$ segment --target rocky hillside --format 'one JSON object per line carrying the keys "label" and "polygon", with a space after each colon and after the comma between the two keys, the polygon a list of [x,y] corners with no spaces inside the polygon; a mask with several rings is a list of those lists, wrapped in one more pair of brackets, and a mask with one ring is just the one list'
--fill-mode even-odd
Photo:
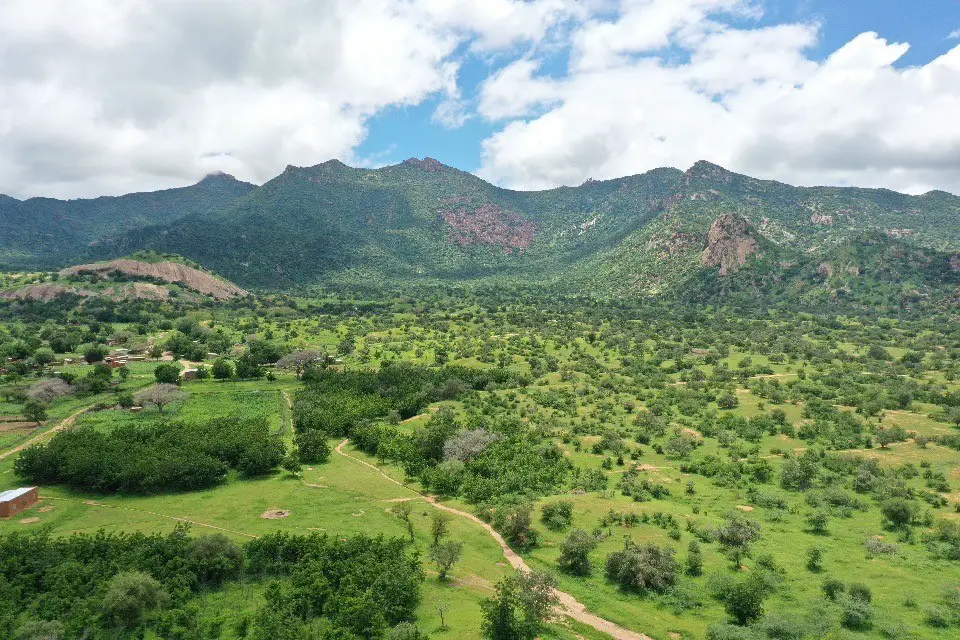
{"label": "rocky hillside", "polygon": [[48,281],[15,288],[0,293],[2,299],[20,301],[47,301],[66,296],[88,297],[97,296],[117,300],[131,300],[135,299],[162,301],[183,295],[199,299],[227,300],[250,295],[247,291],[213,274],[173,259],[151,260],[124,258],[104,262],[78,265],[63,269],[54,275],[55,281]]}
{"label": "rocky hillside", "polygon": [[[800,188],[732,173],[708,162],[699,162],[686,171],[664,168],[634,176],[536,192],[507,191],[427,157],[377,169],[355,169],[335,160],[311,167],[291,167],[261,187],[234,187],[227,203],[103,235],[77,250],[96,260],[107,260],[143,249],[179,253],[247,287],[276,289],[303,283],[338,283],[374,285],[502,280],[544,284],[611,295],[661,295],[685,292],[728,292],[740,289],[778,291],[794,278],[820,278],[820,264],[842,263],[850,251],[858,255],[922,253],[929,262],[922,289],[934,292],[952,287],[951,261],[960,262],[960,199],[940,191],[916,197],[877,189],[837,188]],[[4,237],[2,245],[7,255],[26,250]],[[864,264],[861,277],[872,267]]]}
{"label": "rocky hillside", "polygon": [[105,262],[73,266],[60,271],[60,276],[75,276],[92,274],[104,279],[112,281],[123,279],[144,279],[171,284],[179,284],[190,290],[221,300],[249,295],[247,291],[230,282],[198,269],[174,261],[148,262],[131,259],[117,259]]}

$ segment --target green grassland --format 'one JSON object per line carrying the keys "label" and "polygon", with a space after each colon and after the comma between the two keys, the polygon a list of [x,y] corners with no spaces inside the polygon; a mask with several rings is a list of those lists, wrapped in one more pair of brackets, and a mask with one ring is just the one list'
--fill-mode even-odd
{"label": "green grassland", "polygon": [[[904,380],[914,382],[917,395],[935,384],[945,394],[956,393],[957,336],[900,324],[880,337],[853,321],[828,330],[811,318],[762,320],[754,337],[733,326],[712,330],[717,343],[737,343],[715,357],[704,356],[712,337],[701,325],[671,330],[673,320],[604,318],[603,313],[563,307],[550,313],[469,303],[444,307],[400,299],[384,310],[347,314],[310,311],[317,300],[301,297],[285,312],[257,314],[240,309],[198,312],[200,324],[227,328],[236,342],[250,334],[290,348],[316,348],[339,358],[334,370],[364,371],[399,362],[435,367],[441,359],[453,365],[513,372],[523,383],[472,391],[454,400],[436,401],[394,427],[402,434],[418,434],[443,407],[463,421],[517,418],[543,441],[556,445],[574,468],[602,471],[608,482],[607,490],[583,492],[559,485],[550,496],[531,496],[541,543],[524,557],[532,568],[556,574],[559,587],[584,603],[592,613],[658,640],[704,639],[710,626],[727,618],[722,604],[710,594],[717,577],[769,570],[779,577],[777,589],[763,604],[767,616],[783,618],[813,638],[952,638],[957,630],[929,625],[927,610],[960,583],[960,563],[933,557],[922,539],[937,519],[958,519],[960,452],[936,442],[919,444],[913,436],[937,437],[958,433],[936,404],[913,399],[900,408],[858,412],[833,380],[846,375],[864,394],[875,388],[891,399]],[[98,531],[166,532],[185,522],[195,534],[220,532],[240,542],[274,532],[407,535],[403,523],[389,510],[400,500],[412,500],[414,533],[427,574],[417,624],[434,638],[481,638],[481,602],[511,570],[495,540],[475,522],[454,517],[449,537],[464,543],[464,554],[446,582],[440,582],[427,556],[432,508],[420,494],[424,487],[395,461],[379,459],[348,445],[343,450],[355,459],[333,453],[325,464],[304,465],[299,476],[280,470],[252,480],[231,472],[225,484],[201,491],[144,495],[100,494],[42,485],[40,506],[19,517],[0,521],[0,534],[45,530],[56,536]],[[830,516],[826,533],[813,533],[807,522],[811,492],[783,491],[776,481],[785,455],[825,446],[792,433],[763,433],[752,441],[704,436],[693,453],[679,457],[659,449],[677,429],[695,435],[708,416],[763,417],[778,408],[796,431],[817,421],[810,412],[813,396],[800,392],[808,384],[837,394],[822,403],[861,419],[868,442],[882,428],[903,427],[911,437],[882,448],[875,443],[832,449],[878,460],[883,469],[911,468],[942,474],[947,482],[943,503],[920,505],[931,518],[906,537],[885,525],[877,502],[865,498],[865,508]],[[160,413],[153,407],[137,413],[115,407],[80,414],[73,429],[109,430],[119,426],[235,415],[261,417],[291,446],[294,432],[289,401],[303,385],[291,372],[277,371],[275,379],[183,382],[187,397]],[[629,540],[673,548],[682,562],[696,530],[720,526],[732,511],[760,525],[761,536],[740,566],[734,566],[717,543],[703,543],[703,575],[679,577],[675,588],[663,594],[627,594],[604,577],[603,560]],[[599,534],[590,577],[572,577],[556,570],[561,544],[569,531],[552,531],[538,522],[542,506],[562,498],[573,502],[573,527]],[[772,479],[759,487],[782,498],[784,505],[774,508],[754,502],[749,482],[724,483],[681,467],[709,455],[734,460],[738,451],[770,462]],[[826,577],[867,585],[873,594],[871,627],[860,630],[843,628],[841,606],[825,600],[821,586]],[[231,617],[255,610],[262,600],[262,583],[211,591],[199,600],[206,615]],[[62,398],[51,404],[46,425],[27,434],[0,434],[0,450],[12,449],[84,408],[111,403],[115,390],[94,396]],[[637,502],[617,489],[617,481],[636,462],[639,476],[669,490],[669,495]],[[655,410],[671,397],[666,436],[642,443],[633,420],[642,412]],[[545,638],[606,637],[581,624],[562,619],[549,626]],[[132,364],[123,390],[136,391],[153,383],[154,362]],[[714,400],[699,400],[698,374],[737,401],[727,410]],[[0,490],[19,486],[12,456],[0,461]],[[593,448],[612,430],[623,440],[624,458]],[[630,526],[601,523],[611,511],[648,517]],[[898,545],[894,555],[871,555],[864,545],[873,538]],[[805,346],[785,359],[771,356],[787,348],[776,335],[788,333]],[[859,360],[870,343],[885,347],[888,361]],[[823,567],[814,572],[807,568],[807,551],[815,546],[823,551]],[[791,391],[781,403],[766,396],[772,381]],[[656,514],[669,514],[678,524],[674,533],[650,520]],[[914,491],[928,490],[919,471],[903,481]],[[921,353],[923,365],[911,369],[900,361],[910,353]],[[470,512],[478,506],[450,497],[445,503]],[[930,362],[942,347],[952,355],[935,367]],[[21,405],[3,402],[0,414],[16,415]],[[264,519],[269,510],[288,510],[288,518]],[[441,629],[437,605],[446,603],[446,629]],[[157,340],[171,329],[154,327]],[[64,370],[82,372],[89,366],[77,365]],[[374,422],[391,427],[385,416]]]}

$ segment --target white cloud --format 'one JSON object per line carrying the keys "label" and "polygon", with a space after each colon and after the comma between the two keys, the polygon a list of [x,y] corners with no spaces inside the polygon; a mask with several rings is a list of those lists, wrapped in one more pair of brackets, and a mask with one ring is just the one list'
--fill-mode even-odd
{"label": "white cloud", "polygon": [[547,39],[554,27],[582,10],[564,0],[326,0],[251,0],[241,3],[224,0],[128,0],[122,3],[105,0],[6,0],[0,4],[0,191],[17,195],[86,196],[178,185],[220,168],[246,180],[263,181],[279,173],[286,164],[312,164],[334,157],[353,159],[353,151],[366,135],[366,121],[387,106],[419,104],[432,95],[445,94],[449,103],[438,111],[438,119],[451,127],[462,123],[466,115],[456,83],[458,47],[470,42],[484,52]]}
{"label": "white cloud", "polygon": [[960,39],[960,29],[954,31],[949,34],[948,39]]}
{"label": "white cloud", "polygon": [[[91,196],[185,184],[212,170],[224,170],[251,181],[269,180],[288,164],[309,165],[334,157],[375,165],[380,159],[356,157],[370,120],[388,107],[418,105],[435,98],[434,126],[457,127],[477,116],[501,128],[482,143],[482,174],[507,186],[546,187],[629,174],[664,165],[686,167],[701,157],[747,173],[801,183],[848,183],[916,190],[937,186],[960,189],[960,46],[922,67],[897,66],[908,47],[866,32],[821,61],[812,57],[820,25],[797,23],[750,28],[750,19],[762,16],[760,0],[250,0],[126,0],[6,0],[0,4],[0,191],[16,195]],[[462,84],[461,69],[478,60],[490,69],[478,95]]]}
{"label": "white cloud", "polygon": [[[624,1],[629,10],[610,22],[590,24],[573,41],[579,54],[563,77],[539,78],[536,61],[522,60],[489,79],[482,89],[480,112],[489,120],[511,120],[483,143],[482,176],[518,188],[542,188],[631,174],[662,166],[686,167],[703,158],[744,173],[802,184],[851,184],[920,191],[936,187],[960,191],[960,57],[960,46],[922,67],[894,67],[909,45],[888,42],[875,33],[864,33],[819,62],[808,51],[818,41],[818,24],[785,24],[759,28],[733,28],[722,21],[727,12],[752,10],[741,3],[706,0],[662,4],[656,0]],[[655,30],[635,16],[657,14]]]}

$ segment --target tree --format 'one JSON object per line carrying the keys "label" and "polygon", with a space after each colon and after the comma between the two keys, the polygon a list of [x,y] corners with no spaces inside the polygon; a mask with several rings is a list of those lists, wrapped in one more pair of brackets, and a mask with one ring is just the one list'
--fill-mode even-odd
{"label": "tree", "polygon": [[578,576],[588,576],[593,571],[589,556],[592,551],[597,547],[598,541],[596,537],[581,529],[575,529],[566,537],[561,546],[561,551],[558,561],[559,568],[566,573]]}
{"label": "tree", "polygon": [[63,640],[66,636],[66,631],[63,624],[58,621],[34,620],[26,623],[18,629],[13,640]]}
{"label": "tree", "polygon": [[218,585],[238,574],[243,562],[243,551],[237,544],[221,533],[200,536],[191,540],[187,548],[187,559],[191,566],[202,583],[209,585]]}
{"label": "tree", "polygon": [[166,350],[171,352],[178,359],[184,356],[193,346],[192,340],[182,332],[178,330],[173,330],[168,336],[165,342]]}
{"label": "tree", "polygon": [[484,618],[482,625],[484,636],[490,640],[533,640],[537,637],[557,600],[555,593],[555,580],[548,574],[535,572],[531,573],[522,572],[517,575],[505,578],[496,585],[496,596],[481,603]]}
{"label": "tree", "polygon": [[47,378],[34,383],[27,392],[27,398],[44,404],[48,404],[61,397],[69,394],[73,391],[70,385],[60,378]]}
{"label": "tree", "polygon": [[39,348],[34,352],[32,357],[34,362],[40,367],[44,367],[55,360],[55,355],[52,349],[48,348]]}
{"label": "tree", "polygon": [[299,454],[296,448],[293,448],[283,460],[281,464],[284,470],[285,470],[292,475],[299,475],[301,468],[301,462]]}
{"label": "tree", "polygon": [[440,543],[442,539],[448,535],[451,517],[449,514],[435,509],[432,515],[431,524],[431,533],[432,543],[434,546]]}
{"label": "tree", "polygon": [[881,506],[881,512],[886,521],[894,528],[901,528],[909,526],[915,517],[916,511],[916,507],[914,503],[904,498],[892,498],[883,502]]}
{"label": "tree", "polygon": [[463,543],[456,541],[437,542],[430,548],[429,555],[432,562],[437,565],[439,576],[439,580],[443,581],[454,564],[460,560],[463,547]]}
{"label": "tree", "polygon": [[167,596],[160,583],[149,574],[133,571],[118,573],[109,583],[101,605],[102,614],[109,622],[118,627],[130,630],[139,627],[148,615],[161,607],[167,601]]}
{"label": "tree", "polygon": [[770,587],[760,572],[754,572],[743,578],[729,582],[718,595],[727,613],[740,625],[745,625],[749,622],[760,618],[763,614],[763,603],[770,592]]}
{"label": "tree", "polygon": [[820,535],[825,535],[829,533],[828,529],[829,521],[829,515],[826,511],[820,510],[816,510],[807,515],[806,520],[811,532]]}
{"label": "tree", "polygon": [[562,531],[570,527],[572,523],[573,511],[573,503],[568,500],[559,500],[543,505],[541,515],[541,520],[547,528],[553,531]]}
{"label": "tree", "polygon": [[883,449],[887,448],[891,443],[902,442],[906,440],[908,436],[907,432],[902,427],[896,426],[888,428],[881,427],[877,429],[875,435],[877,442]]}
{"label": "tree", "polygon": [[321,464],[327,462],[331,453],[331,448],[327,442],[327,438],[324,432],[317,430],[299,430],[294,437],[294,443],[298,450],[301,461],[307,464]]}
{"label": "tree", "polygon": [[142,406],[152,405],[157,407],[158,411],[162,414],[165,407],[172,403],[186,398],[188,394],[175,385],[171,384],[158,384],[154,386],[138,392],[134,397],[136,402]]}
{"label": "tree", "polygon": [[623,550],[611,553],[607,558],[606,567],[607,578],[615,582],[625,591],[641,592],[646,591],[663,592],[676,582],[679,566],[674,557],[673,549],[649,544],[639,545],[627,539]]}
{"label": "tree", "polygon": [[403,501],[398,503],[389,510],[404,523],[407,529],[411,542],[415,541],[414,528],[411,517],[412,513],[412,506],[411,501]]}
{"label": "tree", "polygon": [[532,507],[528,504],[521,504],[511,507],[499,508],[495,511],[493,525],[504,537],[510,546],[522,552],[532,549],[539,543],[539,533],[532,528]]}
{"label": "tree", "polygon": [[102,362],[109,352],[105,346],[100,344],[91,344],[83,351],[83,356],[86,362],[90,364],[98,362]]}
{"label": "tree", "polygon": [[233,377],[233,367],[229,361],[221,358],[217,358],[212,365],[212,374],[215,379],[220,380],[227,380]]}
{"label": "tree", "polygon": [[742,556],[749,554],[752,543],[760,538],[760,525],[738,513],[727,514],[724,525],[717,530],[717,539],[734,561],[739,563]]}
{"label": "tree", "polygon": [[303,350],[301,351],[295,351],[279,359],[276,364],[277,368],[287,370],[291,370],[295,372],[297,380],[302,379],[303,374],[309,366],[318,362],[326,362],[326,355],[318,350]]}
{"label": "tree", "polygon": [[692,540],[689,545],[688,550],[688,554],[685,563],[685,573],[690,576],[701,576],[703,569],[703,556],[699,545],[696,540]]}
{"label": "tree", "polygon": [[812,572],[817,573],[823,571],[823,550],[818,547],[813,547],[807,550],[807,569]]}
{"label": "tree", "polygon": [[180,377],[181,369],[179,365],[168,363],[156,365],[154,371],[154,375],[158,384],[178,385],[180,382]]}
{"label": "tree", "polygon": [[46,405],[36,400],[30,399],[24,405],[22,413],[27,421],[36,423],[39,426],[41,422],[47,419],[47,414]]}
{"label": "tree", "polygon": [[248,355],[246,355],[237,360],[235,369],[236,377],[244,380],[249,379],[258,379],[264,377],[264,371],[262,367]]}

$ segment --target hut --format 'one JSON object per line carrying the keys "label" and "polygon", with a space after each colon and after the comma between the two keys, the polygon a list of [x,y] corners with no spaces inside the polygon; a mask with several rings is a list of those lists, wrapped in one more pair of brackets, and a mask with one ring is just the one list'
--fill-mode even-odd
{"label": "hut", "polygon": [[12,517],[35,505],[39,500],[38,487],[24,487],[22,488],[8,490],[0,493],[0,518],[7,518]]}

